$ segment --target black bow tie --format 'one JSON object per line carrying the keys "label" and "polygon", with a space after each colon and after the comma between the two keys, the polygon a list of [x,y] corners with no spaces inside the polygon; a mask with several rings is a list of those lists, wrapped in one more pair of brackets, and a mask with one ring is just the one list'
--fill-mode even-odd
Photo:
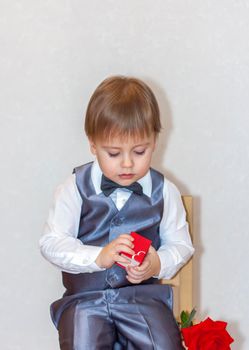
{"label": "black bow tie", "polygon": [[143,193],[142,187],[139,183],[135,182],[128,186],[124,186],[117,184],[119,183],[114,182],[108,178],[104,175],[102,175],[101,185],[101,189],[105,196],[108,196],[118,188],[125,188],[139,195],[142,195]]}

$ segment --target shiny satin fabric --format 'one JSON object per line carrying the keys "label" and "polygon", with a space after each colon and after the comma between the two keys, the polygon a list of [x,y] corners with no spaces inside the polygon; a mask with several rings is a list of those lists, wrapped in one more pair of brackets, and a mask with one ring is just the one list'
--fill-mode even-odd
{"label": "shiny satin fabric", "polygon": [[[75,169],[76,181],[77,187],[83,202],[80,220],[78,237],[84,244],[98,246],[104,246],[116,238],[123,233],[137,232],[152,241],[153,247],[157,250],[160,244],[159,228],[163,212],[163,189],[164,179],[162,174],[152,169],[150,171],[152,182],[152,193],[150,198],[144,194],[140,195],[132,193],[122,209],[119,211],[110,197],[106,197],[103,193],[96,194],[91,178],[91,171],[92,163],[88,163]],[[109,288],[119,288],[131,284],[127,281],[125,270],[113,264],[113,267],[104,271],[93,273],[72,274],[63,272],[63,283],[67,291],[65,295],[73,294],[85,291],[96,290],[101,290]],[[154,283],[156,279],[151,279],[144,283]]]}
{"label": "shiny satin fabric", "polygon": [[[132,350],[138,349],[145,350],[155,349],[164,350],[182,350],[179,332],[171,310],[172,304],[172,287],[159,285],[157,279],[152,278],[139,285],[130,285],[126,278],[126,271],[115,264],[112,268],[101,272],[73,274],[63,272],[63,281],[66,291],[63,297],[51,305],[51,314],[53,321],[59,332],[61,350],[102,350],[115,348]],[[77,187],[82,197],[83,203],[80,221],[78,238],[85,244],[103,246],[123,233],[135,231],[152,240],[152,244],[156,250],[160,245],[159,228],[163,211],[163,175],[151,168],[152,188],[152,196],[132,194],[122,209],[119,212],[110,197],[105,197],[103,193],[96,194],[91,179],[91,163],[75,169]]]}
{"label": "shiny satin fabric", "polygon": [[141,350],[182,350],[181,340],[179,330],[174,318],[170,307],[172,300],[171,289],[164,285],[138,285],[115,289],[108,289],[103,291],[93,292],[86,292],[85,296],[68,306],[61,315],[58,326],[59,335],[61,350],[110,350],[114,349]]}

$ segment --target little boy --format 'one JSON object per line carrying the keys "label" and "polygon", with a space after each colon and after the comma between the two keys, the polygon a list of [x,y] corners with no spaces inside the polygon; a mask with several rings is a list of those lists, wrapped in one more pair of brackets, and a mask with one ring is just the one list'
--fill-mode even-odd
{"label": "little boy", "polygon": [[[117,76],[106,79],[97,87],[90,100],[86,113],[85,130],[89,140],[91,151],[96,158],[93,162],[77,167],[67,181],[57,189],[44,233],[40,240],[41,251],[44,257],[62,270],[63,281],[66,291],[61,299],[51,304],[51,313],[53,321],[59,332],[60,346],[62,350],[72,350],[111,349],[118,341],[120,348],[129,350],[140,349],[178,350],[182,348],[179,331],[171,310],[171,290],[169,286],[159,284],[159,279],[172,277],[187,261],[194,251],[190,238],[181,197],[176,187],[160,173],[150,167],[152,156],[161,127],[158,104],[152,91],[146,84],[135,78]],[[141,266],[132,266],[124,253],[134,255],[132,230],[153,241]]]}

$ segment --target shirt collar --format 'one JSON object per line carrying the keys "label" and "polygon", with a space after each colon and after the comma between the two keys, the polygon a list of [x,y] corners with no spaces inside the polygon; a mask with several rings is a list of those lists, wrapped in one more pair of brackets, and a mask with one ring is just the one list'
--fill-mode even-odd
{"label": "shirt collar", "polygon": [[[100,186],[101,185],[102,171],[96,158],[95,161],[93,163],[91,171],[91,177],[96,193],[99,194],[102,192]],[[143,193],[149,197],[151,197],[152,187],[152,183],[150,171],[148,171],[145,175],[145,176],[138,180],[136,181],[142,186],[143,190]]]}

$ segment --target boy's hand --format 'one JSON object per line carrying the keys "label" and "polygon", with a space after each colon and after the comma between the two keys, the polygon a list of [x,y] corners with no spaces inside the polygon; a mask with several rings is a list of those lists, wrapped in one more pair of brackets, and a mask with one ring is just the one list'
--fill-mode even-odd
{"label": "boy's hand", "polygon": [[159,275],[161,266],[160,259],[158,255],[156,250],[151,246],[143,262],[140,266],[134,267],[130,265],[127,266],[126,269],[128,275],[127,276],[128,281],[131,283],[137,284],[143,282],[141,281],[146,280],[153,276]]}
{"label": "boy's hand", "polygon": [[117,238],[112,241],[104,247],[103,248],[98,256],[95,261],[98,266],[102,268],[110,268],[115,262],[125,265],[125,266],[129,264],[131,262],[124,256],[120,255],[121,252],[125,252],[132,255],[136,253],[131,249],[134,247],[133,242],[134,238],[128,234],[122,234]]}

